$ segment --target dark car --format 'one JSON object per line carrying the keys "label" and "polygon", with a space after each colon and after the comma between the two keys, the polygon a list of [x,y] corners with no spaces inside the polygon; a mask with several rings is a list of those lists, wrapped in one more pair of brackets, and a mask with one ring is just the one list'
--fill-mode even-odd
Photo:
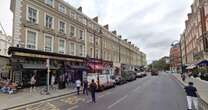
{"label": "dark car", "polygon": [[159,74],[157,70],[152,70],[151,73],[152,76],[158,76]]}
{"label": "dark car", "polygon": [[124,71],[124,73],[123,71],[121,76],[125,79],[123,80],[130,81],[136,80],[136,72],[132,71]]}

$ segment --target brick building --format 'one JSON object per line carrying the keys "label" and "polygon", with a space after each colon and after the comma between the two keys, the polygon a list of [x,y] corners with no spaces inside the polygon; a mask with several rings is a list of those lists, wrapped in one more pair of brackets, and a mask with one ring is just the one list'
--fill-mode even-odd
{"label": "brick building", "polygon": [[188,14],[188,18],[185,22],[185,27],[184,31],[181,35],[180,42],[181,42],[182,52],[183,65],[188,65],[195,64],[203,60],[208,59],[208,33],[207,35],[208,29],[208,1],[206,0],[194,0],[193,4],[191,6],[191,13]]}
{"label": "brick building", "polygon": [[180,46],[177,42],[177,44],[175,44],[171,47],[170,52],[170,70],[173,72],[179,72],[181,68],[179,67],[181,67],[180,56]]}

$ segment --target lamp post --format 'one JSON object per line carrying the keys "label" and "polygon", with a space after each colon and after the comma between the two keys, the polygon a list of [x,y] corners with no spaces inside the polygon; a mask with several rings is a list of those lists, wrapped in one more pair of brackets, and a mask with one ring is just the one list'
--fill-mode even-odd
{"label": "lamp post", "polygon": [[177,45],[178,44],[179,45],[180,53],[180,58],[179,56],[180,60],[181,65],[180,66],[181,70],[181,74],[183,74],[183,65],[182,52],[182,46],[180,41],[176,40],[172,42],[171,45],[173,47]]}

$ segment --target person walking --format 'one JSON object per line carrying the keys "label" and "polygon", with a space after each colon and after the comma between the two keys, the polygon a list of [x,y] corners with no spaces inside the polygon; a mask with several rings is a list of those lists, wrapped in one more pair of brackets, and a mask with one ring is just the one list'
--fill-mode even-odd
{"label": "person walking", "polygon": [[184,73],[182,74],[181,75],[182,81],[184,81],[184,83],[186,78],[185,73]]}
{"label": "person walking", "polygon": [[90,85],[90,90],[92,98],[92,102],[96,103],[96,99],[95,95],[97,86],[95,82],[94,81],[93,79]]}
{"label": "person walking", "polygon": [[55,83],[55,76],[56,75],[52,74],[51,79],[51,89],[56,90]]}
{"label": "person walking", "polygon": [[89,81],[85,80],[83,82],[83,94],[89,95],[88,94],[88,82]]}
{"label": "person walking", "polygon": [[197,98],[198,94],[197,96],[197,90],[194,86],[193,82],[189,82],[188,86],[187,86],[184,88],[187,95],[188,109],[189,110],[193,110],[192,107],[192,102],[193,102],[195,109],[198,110],[198,96]]}
{"label": "person walking", "polygon": [[81,85],[81,81],[79,80],[80,79],[76,80],[76,85],[77,91],[77,95],[79,95]]}
{"label": "person walking", "polygon": [[30,83],[31,85],[30,90],[30,94],[35,90],[36,78],[35,80],[36,74],[34,74],[31,78]]}

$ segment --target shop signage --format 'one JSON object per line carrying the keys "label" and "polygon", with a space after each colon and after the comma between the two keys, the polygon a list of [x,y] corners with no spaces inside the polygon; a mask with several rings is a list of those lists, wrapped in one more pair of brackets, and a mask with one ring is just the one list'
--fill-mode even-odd
{"label": "shop signage", "polygon": [[72,61],[83,62],[83,60],[79,59],[68,58],[60,57],[51,56],[43,55],[36,54],[26,53],[19,52],[15,52],[14,55],[17,56],[29,57],[42,58],[48,59],[47,58],[61,60],[65,60]]}

